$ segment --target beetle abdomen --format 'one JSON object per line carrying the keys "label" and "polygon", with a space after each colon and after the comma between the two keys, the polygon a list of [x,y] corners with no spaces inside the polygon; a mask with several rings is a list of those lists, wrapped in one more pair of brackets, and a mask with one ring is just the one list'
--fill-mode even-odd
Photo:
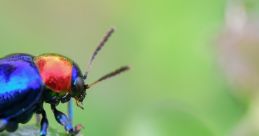
{"label": "beetle abdomen", "polygon": [[[19,55],[16,54],[16,57],[12,56],[9,56],[0,60],[0,118],[5,118],[11,116],[15,116],[16,113],[22,110],[24,110],[28,109],[30,105],[36,105],[32,103],[34,103],[39,100],[36,99],[41,97],[39,97],[42,89],[42,83],[41,78],[36,66],[34,65],[33,61],[29,61],[29,58],[32,56],[27,55],[27,56],[23,54]],[[28,60],[23,59],[27,57]],[[18,58],[21,57],[20,59]]]}

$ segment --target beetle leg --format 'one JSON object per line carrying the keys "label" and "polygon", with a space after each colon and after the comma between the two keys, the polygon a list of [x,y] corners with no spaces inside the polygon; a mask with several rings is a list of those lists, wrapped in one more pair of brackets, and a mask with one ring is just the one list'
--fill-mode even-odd
{"label": "beetle leg", "polygon": [[65,130],[71,135],[75,135],[75,134],[79,133],[80,130],[76,130],[72,127],[71,123],[66,115],[60,111],[57,110],[55,105],[51,105],[51,108],[54,114],[56,121],[63,126],[64,126]]}
{"label": "beetle leg", "polygon": [[73,125],[73,104],[72,100],[70,100],[67,105],[67,112],[68,118],[69,120],[71,125]]}
{"label": "beetle leg", "polygon": [[46,136],[47,134],[48,125],[48,121],[45,110],[43,108],[41,113],[42,115],[41,123],[40,136]]}
{"label": "beetle leg", "polygon": [[69,94],[65,95],[65,96],[61,98],[61,102],[64,103],[65,103],[69,101],[70,101],[71,97],[71,96],[72,95]]}
{"label": "beetle leg", "polygon": [[17,130],[18,128],[18,123],[16,122],[8,122],[7,127],[6,125],[6,130],[9,132],[13,132]]}

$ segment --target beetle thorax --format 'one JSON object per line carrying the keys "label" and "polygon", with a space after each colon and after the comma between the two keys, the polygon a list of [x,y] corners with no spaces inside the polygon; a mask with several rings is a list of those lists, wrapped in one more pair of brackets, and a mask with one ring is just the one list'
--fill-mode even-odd
{"label": "beetle thorax", "polygon": [[46,87],[57,93],[66,93],[70,91],[71,91],[71,87],[72,71],[73,65],[72,61],[65,57],[60,55],[54,54],[45,54],[37,57],[36,57],[34,61],[38,68],[42,79]]}

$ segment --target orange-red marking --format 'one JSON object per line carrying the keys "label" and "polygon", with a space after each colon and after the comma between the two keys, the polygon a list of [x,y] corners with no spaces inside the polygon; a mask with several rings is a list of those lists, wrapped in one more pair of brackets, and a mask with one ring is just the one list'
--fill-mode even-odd
{"label": "orange-red marking", "polygon": [[53,91],[59,93],[65,92],[69,92],[71,89],[72,69],[73,66],[71,62],[67,59],[61,56],[57,55],[53,55],[53,54],[50,55],[46,54],[48,55],[43,55],[36,58],[35,61],[35,62],[39,69],[41,77],[42,77],[43,81],[47,87],[49,87]]}

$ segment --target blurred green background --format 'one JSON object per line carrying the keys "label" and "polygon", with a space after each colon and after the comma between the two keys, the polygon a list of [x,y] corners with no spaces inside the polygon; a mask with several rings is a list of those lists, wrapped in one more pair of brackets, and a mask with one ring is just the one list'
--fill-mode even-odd
{"label": "blurred green background", "polygon": [[[37,55],[50,52],[62,54],[69,57],[78,63],[84,72],[90,55],[105,33],[111,27],[116,27],[116,32],[109,41],[107,45],[101,52],[94,63],[93,69],[89,76],[88,82],[93,81],[104,74],[122,65],[128,64],[132,67],[131,71],[108,81],[103,82],[89,91],[84,104],[85,110],[75,107],[75,118],[74,122],[82,124],[86,128],[81,132],[86,136],[216,136],[229,135],[244,114],[247,106],[246,102],[238,99],[231,93],[230,88],[225,81],[223,74],[219,69],[217,62],[215,42],[220,30],[224,24],[224,12],[226,5],[225,0],[147,0],[55,0],[34,1],[30,0],[16,1],[0,1],[0,55],[3,56],[12,53],[22,52]],[[63,131],[62,127],[56,123],[48,105],[44,105],[48,108],[48,116],[51,127]],[[66,105],[60,105],[59,108],[66,112]]]}

